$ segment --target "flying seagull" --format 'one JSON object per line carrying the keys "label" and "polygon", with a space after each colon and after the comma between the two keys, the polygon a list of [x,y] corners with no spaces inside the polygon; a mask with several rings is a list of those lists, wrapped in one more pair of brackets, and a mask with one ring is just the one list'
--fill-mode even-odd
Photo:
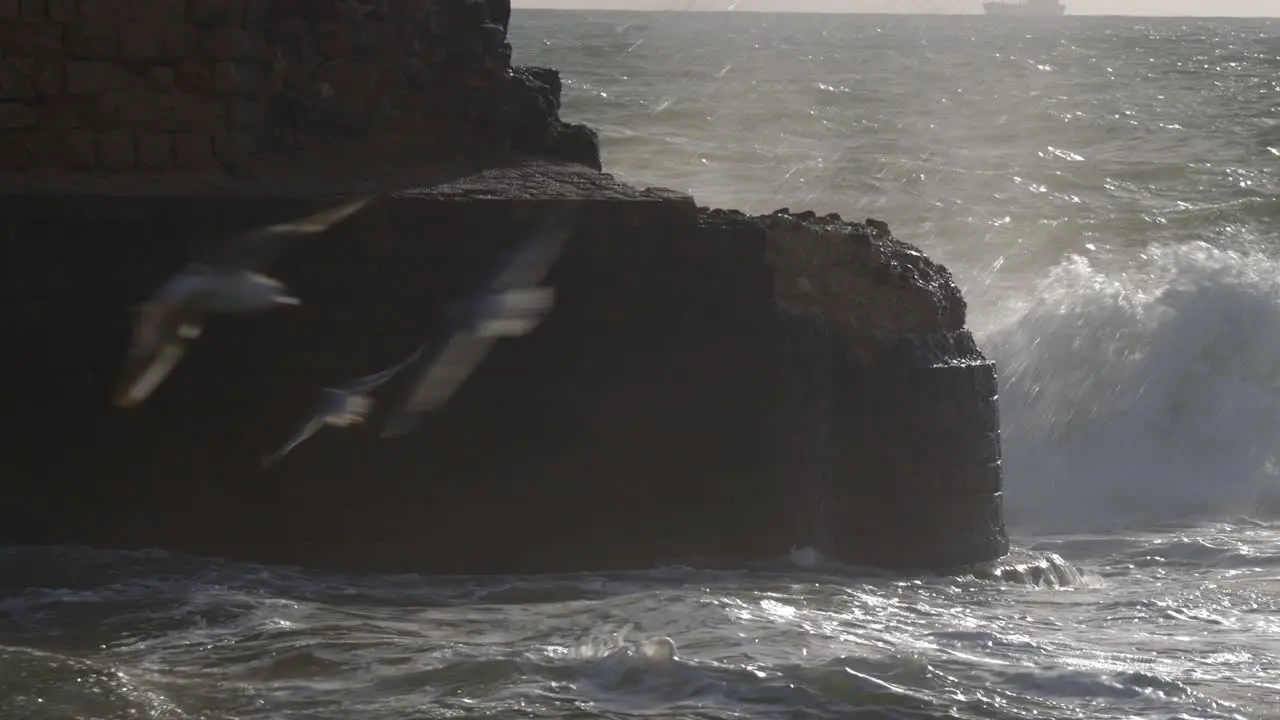
{"label": "flying seagull", "polygon": [[167,377],[184,354],[186,344],[199,337],[202,331],[202,316],[211,313],[239,314],[260,312],[282,305],[299,305],[299,299],[288,294],[282,282],[260,273],[291,241],[301,235],[320,233],[365,207],[373,197],[364,197],[297,220],[264,226],[224,241],[206,258],[190,262],[182,271],[173,276],[148,299],[136,307],[132,344],[113,392],[113,401],[118,407],[131,408],[141,404]]}
{"label": "flying seagull", "polygon": [[553,307],[555,300],[554,288],[540,286],[558,259],[577,221],[578,207],[576,203],[559,207],[540,226],[501,261],[492,276],[474,293],[451,305],[445,313],[447,339],[435,354],[423,356],[416,381],[411,385],[408,395],[389,417],[381,434],[383,438],[403,436],[415,428],[422,414],[432,411],[444,404],[476,369],[499,338],[525,335],[533,330]]}
{"label": "flying seagull", "polygon": [[389,381],[421,356],[425,346],[419,346],[410,356],[390,368],[355,379],[336,387],[326,387],[321,390],[313,415],[307,420],[293,437],[280,448],[263,459],[261,467],[265,468],[277,462],[296,447],[326,426],[341,428],[364,423],[374,404],[371,394],[379,387]]}

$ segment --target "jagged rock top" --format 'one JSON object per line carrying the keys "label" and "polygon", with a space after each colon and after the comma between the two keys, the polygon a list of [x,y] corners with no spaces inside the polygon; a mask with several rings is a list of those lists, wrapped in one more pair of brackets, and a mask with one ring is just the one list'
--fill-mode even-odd
{"label": "jagged rock top", "polygon": [[894,238],[887,224],[870,218],[862,223],[844,220],[836,213],[820,216],[812,212],[793,213],[787,208],[754,219],[768,230],[767,253],[775,271],[775,293],[783,303],[822,313],[835,334],[847,341],[849,352],[867,362],[905,336],[954,333],[965,329],[966,304],[949,270],[912,245]]}

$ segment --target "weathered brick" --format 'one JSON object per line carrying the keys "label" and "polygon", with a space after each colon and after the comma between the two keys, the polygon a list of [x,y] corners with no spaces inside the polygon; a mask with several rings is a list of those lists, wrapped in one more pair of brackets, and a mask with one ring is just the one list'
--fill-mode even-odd
{"label": "weathered brick", "polygon": [[214,77],[213,62],[192,59],[181,62],[175,69],[175,87],[182,92],[196,94],[212,93],[214,89]]}
{"label": "weathered brick", "polygon": [[121,0],[78,0],[78,11],[76,15],[76,21],[99,24],[115,24],[120,18],[120,11],[125,2]]}
{"label": "weathered brick", "polygon": [[120,94],[112,94],[100,96],[86,95],[68,95],[64,94],[45,98],[39,108],[39,125],[42,130],[62,130],[79,129],[89,131],[103,131],[117,128],[121,125],[120,114]]}
{"label": "weathered brick", "polygon": [[147,73],[147,83],[148,89],[158,92],[170,92],[176,87],[176,77],[174,68],[166,66],[154,66],[149,69]]}
{"label": "weathered brick", "polygon": [[0,131],[23,129],[36,126],[38,117],[36,110],[27,104],[16,102],[0,102]]}
{"label": "weathered brick", "polygon": [[170,170],[174,167],[174,140],[172,135],[164,134],[142,133],[136,135],[135,140],[137,167],[143,170],[159,171]]}
{"label": "weathered brick", "polygon": [[40,106],[38,117],[39,126],[43,129],[50,130],[66,130],[86,126],[91,110],[92,100],[82,96],[59,95],[45,99]]}
{"label": "weathered brick", "polygon": [[39,21],[47,18],[47,7],[46,0],[21,0],[21,14],[23,19],[30,21]]}
{"label": "weathered brick", "polygon": [[258,85],[255,81],[259,76],[254,73],[258,69],[255,64],[248,62],[226,61],[219,61],[214,64],[213,78],[215,91],[222,93],[234,93],[238,91],[251,92]]}
{"label": "weathered brick", "polygon": [[136,163],[135,148],[132,134],[127,131],[116,131],[97,135],[94,139],[97,152],[98,163],[102,169],[112,172],[126,172],[134,169]]}
{"label": "weathered brick", "polygon": [[233,132],[215,136],[214,141],[216,159],[225,167],[234,168],[243,167],[257,147],[252,134]]}
{"label": "weathered brick", "polygon": [[192,38],[192,29],[183,24],[173,23],[163,25],[161,29],[161,50],[163,57],[173,59],[187,58],[193,55],[194,42]]}
{"label": "weathered brick", "polygon": [[96,170],[98,166],[96,149],[93,135],[85,131],[73,131],[68,133],[65,139],[66,144],[68,165],[70,169],[84,171]]}
{"label": "weathered brick", "polygon": [[99,23],[77,22],[66,26],[65,44],[68,55],[74,58],[96,59],[113,58],[119,54],[119,37],[113,25]]}
{"label": "weathered brick", "polygon": [[233,131],[261,128],[266,122],[266,107],[264,102],[248,99],[233,99],[227,103],[227,125]]}
{"label": "weathered brick", "polygon": [[0,21],[16,20],[21,18],[21,9],[20,0],[0,0]]}
{"label": "weathered brick", "polygon": [[6,135],[0,134],[0,171],[19,171],[26,170],[30,164],[30,154],[24,137],[17,135]]}
{"label": "weathered brick", "polygon": [[198,40],[197,44],[199,55],[214,59],[237,59],[249,57],[252,51],[249,35],[241,28],[233,26],[220,26],[197,30],[197,36]]}
{"label": "weathered brick", "polygon": [[171,126],[174,130],[192,133],[212,134],[225,130],[226,122],[225,109],[216,97],[185,94],[175,94],[170,97],[172,104]]}
{"label": "weathered brick", "polygon": [[186,0],[186,19],[190,22],[203,25],[227,25],[237,23],[244,19],[245,6],[243,0]]}
{"label": "weathered brick", "polygon": [[122,57],[130,59],[154,59],[162,56],[161,26],[156,24],[146,24],[139,22],[133,22],[122,25],[119,32],[120,40],[120,53]]}
{"label": "weathered brick", "polygon": [[185,21],[185,0],[132,0],[127,9],[127,19],[132,22],[156,24],[167,23],[179,23]]}
{"label": "weathered brick", "polygon": [[174,138],[174,157],[175,165],[178,169],[188,171],[207,171],[216,169],[217,165],[213,144],[213,136],[208,134],[176,134]]}
{"label": "weathered brick", "polygon": [[33,67],[32,86],[35,93],[40,96],[48,97],[62,94],[65,88],[65,64],[54,60],[44,60],[35,62]]}
{"label": "weathered brick", "polygon": [[63,38],[63,25],[51,22],[0,22],[0,46],[6,56],[37,57],[60,57],[64,52]]}
{"label": "weathered brick", "polygon": [[74,94],[99,94],[123,91],[130,85],[130,75],[125,69],[116,63],[107,61],[69,61],[66,66],[67,78],[67,92]]}
{"label": "weathered brick", "polygon": [[33,79],[34,61],[26,58],[6,58],[0,60],[0,99],[23,99],[33,97],[35,93],[32,81]]}
{"label": "weathered brick", "polygon": [[26,145],[30,158],[30,165],[32,169],[43,170],[60,170],[71,169],[75,164],[72,151],[66,141],[66,134],[62,133],[46,131],[42,131],[25,135]]}
{"label": "weathered brick", "polygon": [[81,115],[81,127],[98,132],[117,129],[121,126],[120,117],[124,94],[119,93],[97,96],[69,96],[79,98],[85,102],[85,108]]}
{"label": "weathered brick", "polygon": [[118,120],[121,125],[132,128],[164,129],[166,120],[172,111],[168,95],[145,91],[120,92],[113,95],[117,102]]}
{"label": "weathered brick", "polygon": [[68,23],[73,22],[76,18],[76,0],[47,0],[47,10],[48,18],[53,21],[59,23]]}

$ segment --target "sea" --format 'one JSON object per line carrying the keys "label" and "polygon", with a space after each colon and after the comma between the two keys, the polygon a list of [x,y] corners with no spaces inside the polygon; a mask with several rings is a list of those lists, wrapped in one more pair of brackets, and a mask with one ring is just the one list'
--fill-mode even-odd
{"label": "sea", "polygon": [[421,718],[1280,718],[1280,34],[1280,20],[1077,17],[1047,20],[980,17],[544,11],[516,9],[512,31],[516,63],[559,67],[565,82],[562,116],[600,130],[605,168],[624,181],[690,192],[700,204],[763,213],[785,207],[877,219],[951,269],[969,302],[969,325],[1000,373],[1007,522],[1024,561],[1051,571],[987,577],[902,577],[859,571],[806,548],[731,570],[675,565],[633,572],[501,577],[349,576],[148,551],[126,553],[84,548],[0,548],[0,717],[26,720],[232,718],[400,719]]}

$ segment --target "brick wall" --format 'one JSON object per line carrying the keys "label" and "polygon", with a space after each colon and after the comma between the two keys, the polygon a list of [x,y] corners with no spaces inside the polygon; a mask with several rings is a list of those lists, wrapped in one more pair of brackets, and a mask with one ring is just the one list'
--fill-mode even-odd
{"label": "brick wall", "polygon": [[249,172],[269,158],[339,146],[349,152],[449,154],[479,137],[486,93],[509,68],[510,48],[504,42],[510,2],[467,0],[0,0],[0,173]]}

